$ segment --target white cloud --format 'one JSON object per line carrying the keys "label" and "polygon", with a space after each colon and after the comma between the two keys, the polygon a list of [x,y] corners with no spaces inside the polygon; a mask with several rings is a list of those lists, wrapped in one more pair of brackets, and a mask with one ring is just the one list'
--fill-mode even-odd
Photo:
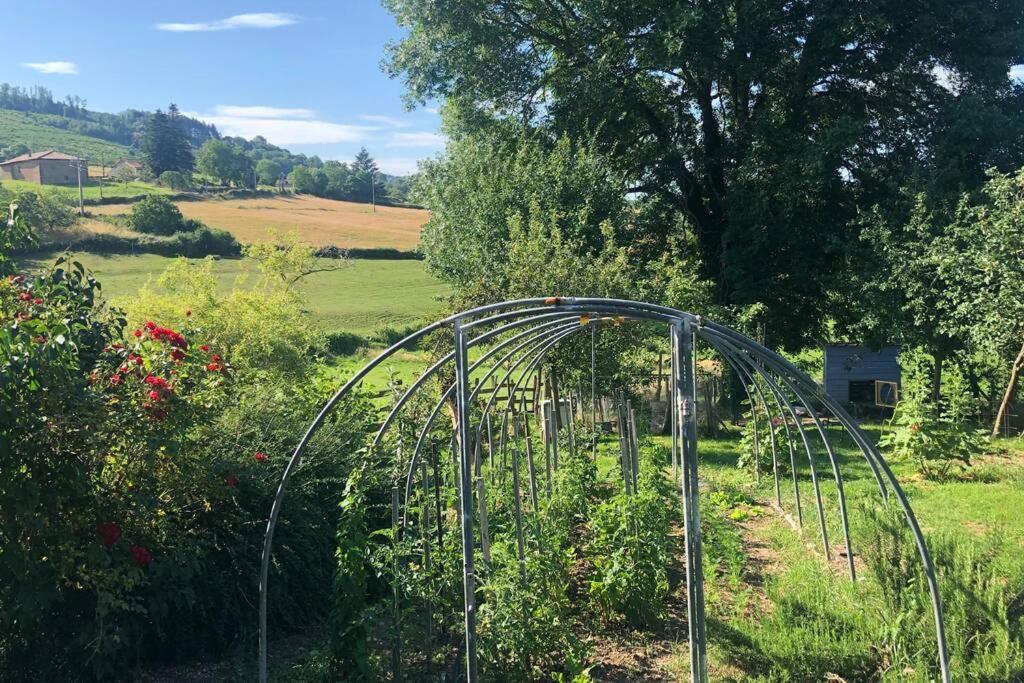
{"label": "white cloud", "polygon": [[390,175],[409,175],[417,172],[420,159],[411,157],[375,157],[376,162],[381,171]]}
{"label": "white cloud", "polygon": [[1011,80],[1024,81],[1024,64],[1013,65],[1009,70],[1008,75]]}
{"label": "white cloud", "polygon": [[364,120],[385,125],[390,127],[399,128],[409,127],[410,123],[404,120],[395,117],[380,115],[361,115],[360,118]]}
{"label": "white cloud", "polygon": [[[364,142],[370,139],[378,127],[344,124],[304,117],[311,110],[290,108],[217,106],[213,115],[186,112],[187,115],[215,125],[222,134],[250,139],[256,136],[263,136],[268,142],[280,146]],[[280,114],[290,112],[292,116],[271,117],[267,114]],[[294,116],[297,111],[303,116]]]}
{"label": "white cloud", "polygon": [[221,105],[214,108],[218,116],[251,118],[268,119],[315,119],[315,114],[312,110],[303,108],[283,108],[267,106],[245,106]]}
{"label": "white cloud", "polygon": [[293,14],[281,13],[245,13],[214,21],[189,23],[158,23],[156,28],[163,31],[178,32],[202,32],[232,30],[243,28],[268,29],[291,25],[299,22],[299,17]]}
{"label": "white cloud", "polygon": [[387,147],[443,147],[445,139],[441,134],[430,132],[412,132],[408,133],[393,133],[387,143]]}
{"label": "white cloud", "polygon": [[44,74],[50,74],[73,75],[78,73],[78,68],[75,63],[68,61],[50,61],[48,62],[43,62],[23,63],[23,66]]}
{"label": "white cloud", "polygon": [[433,115],[439,115],[439,109],[435,107],[427,107],[425,111]]}

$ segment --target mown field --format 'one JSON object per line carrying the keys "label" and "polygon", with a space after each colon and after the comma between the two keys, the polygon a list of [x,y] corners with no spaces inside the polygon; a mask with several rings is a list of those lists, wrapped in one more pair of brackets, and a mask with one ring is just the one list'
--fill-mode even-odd
{"label": "mown field", "polygon": [[[312,274],[303,282],[317,326],[326,331],[347,331],[367,336],[385,326],[401,328],[424,318],[432,318],[441,307],[439,299],[447,293],[447,287],[428,274],[419,260],[351,260],[339,270]],[[104,256],[80,252],[76,256],[86,267],[91,268],[102,285],[104,296],[114,304],[131,296],[149,281],[156,279],[173,259],[150,254]],[[256,263],[246,259],[221,259],[216,262],[215,272],[223,292],[238,284],[254,283],[257,272]],[[54,254],[34,257],[30,265],[43,266]],[[324,259],[324,266],[338,265],[340,261]]]}
{"label": "mown field", "polygon": [[119,158],[130,156],[128,147],[101,139],[87,136],[53,125],[68,121],[64,117],[28,112],[0,109],[0,148],[16,144],[27,144],[33,152],[55,149],[70,154],[77,154],[88,158],[93,162],[104,160],[109,163]]}
{"label": "mown field", "polygon": [[[420,231],[429,216],[426,210],[380,206],[374,212],[369,204],[339,201],[303,195],[285,195],[281,197],[241,199],[214,199],[176,202],[185,217],[198,219],[210,226],[230,231],[241,242],[264,242],[270,240],[268,228],[280,233],[295,231],[301,240],[317,246],[334,245],[345,248],[373,248],[378,247],[411,250],[418,244]],[[92,207],[89,213],[106,216],[125,214],[132,208],[127,203]]]}

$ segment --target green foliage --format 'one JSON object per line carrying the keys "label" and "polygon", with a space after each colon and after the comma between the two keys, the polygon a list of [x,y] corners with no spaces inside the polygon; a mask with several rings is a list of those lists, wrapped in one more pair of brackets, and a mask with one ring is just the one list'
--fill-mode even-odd
{"label": "green foliage", "polygon": [[[387,5],[407,32],[389,51],[389,72],[406,80],[409,104],[444,99],[446,122],[457,122],[448,157],[458,158],[461,133],[480,137],[513,121],[526,122],[527,132],[545,139],[593,137],[594,146],[608,154],[609,172],[630,179],[617,188],[616,198],[632,190],[663,203],[668,221],[645,226],[641,235],[655,244],[660,230],[684,219],[695,237],[701,279],[713,282],[716,303],[730,306],[765,305],[775,346],[800,347],[836,315],[837,263],[842,265],[860,208],[892,205],[899,186],[911,180],[941,198],[980,186],[986,167],[1012,168],[1021,162],[1020,138],[1024,127],[1019,91],[1007,79],[1006,66],[1018,59],[1021,7],[1017,2],[970,6],[949,0],[937,6],[831,4],[827,7],[764,3],[738,8],[717,4],[500,3],[485,2],[468,11],[440,11],[434,0],[388,0]],[[436,213],[460,205],[483,225],[500,225],[506,214],[487,214],[490,204],[453,186],[450,198],[427,202]],[[496,155],[491,179],[479,185],[501,188],[517,149],[511,145]],[[461,273],[490,260],[453,245],[452,253],[471,256]],[[954,85],[947,89],[935,77],[937,63],[948,69]],[[581,205],[552,199],[566,212]],[[480,245],[468,220],[471,246]],[[982,55],[978,45],[998,46]],[[554,199],[560,188],[549,184]]]}
{"label": "green foliage", "polygon": [[162,173],[157,180],[160,185],[176,191],[188,191],[193,189],[191,178],[191,174],[173,170],[169,170]]}
{"label": "green foliage", "polygon": [[[939,568],[939,581],[945,617],[946,637],[956,677],[965,680],[1016,680],[1024,675],[1024,615],[1020,608],[1024,601],[1024,572],[1019,563],[1000,561],[999,557],[1014,557],[1006,538],[991,534],[978,541],[943,535],[932,536],[929,540],[934,564]],[[900,511],[893,506],[886,509],[865,509],[869,521],[862,553],[868,568],[880,588],[881,601],[875,615],[878,619],[877,648],[886,668],[895,671],[912,672],[911,680],[928,680],[937,675],[937,647],[934,640],[934,625],[925,576],[915,547]]]}
{"label": "green foliage", "polygon": [[329,333],[326,340],[327,348],[332,354],[339,355],[351,355],[366,345],[366,340],[361,336],[355,333],[343,331],[337,331],[339,332]]}
{"label": "green foliage", "polygon": [[[122,678],[140,662],[214,655],[253,636],[257,567],[265,517],[283,466],[307,420],[331,391],[305,356],[312,340],[291,298],[279,294],[271,280],[259,297],[240,296],[221,307],[207,277],[169,276],[165,301],[152,293],[136,307],[137,328],[99,304],[98,284],[79,263],[64,260],[35,276],[13,275],[0,282],[0,467],[7,474],[0,485],[0,678],[15,680]],[[336,494],[348,477],[354,459],[348,445],[368,428],[368,408],[356,397],[346,401],[309,446],[278,530],[279,547],[271,571],[271,622],[277,628],[306,628],[327,615],[324,599],[333,578],[334,535],[339,523]],[[193,313],[181,293],[204,305]],[[172,329],[154,321],[177,321]]]}
{"label": "green foliage", "polygon": [[901,398],[888,425],[889,430],[879,442],[880,446],[890,449],[894,456],[915,461],[919,472],[925,477],[938,480],[945,479],[954,465],[969,466],[971,457],[982,452],[987,441],[983,431],[977,428],[977,404],[971,396],[966,381],[959,372],[949,373],[943,388],[941,401],[937,404],[932,400],[929,380],[934,360],[919,351],[901,354],[902,381]]}
{"label": "green foliage", "polygon": [[159,195],[149,195],[134,204],[128,217],[128,225],[133,231],[156,235],[170,235],[181,232],[186,232],[195,230],[201,226],[200,222],[189,219],[185,219],[180,210],[167,198]]}
{"label": "green foliage", "polygon": [[183,126],[183,118],[173,103],[169,106],[167,114],[158,109],[147,119],[140,134],[138,146],[151,176],[158,177],[166,171],[192,172],[195,162],[190,143]]}
{"label": "green foliage", "polygon": [[317,361],[316,350],[323,347],[323,337],[312,326],[303,311],[304,300],[301,294],[281,279],[282,271],[264,271],[254,289],[236,289],[224,296],[218,296],[212,258],[196,263],[181,259],[173,262],[157,280],[144,286],[128,308],[128,318],[139,323],[148,316],[169,320],[180,320],[189,311],[194,324],[205,331],[210,341],[226,351],[237,366],[257,375],[302,377]]}
{"label": "green foliage", "polygon": [[242,149],[227,141],[219,139],[212,139],[205,142],[196,154],[196,171],[215,179],[223,184],[232,183],[236,186],[250,186],[253,182],[254,164]]}
{"label": "green foliage", "polygon": [[619,493],[596,507],[592,515],[592,535],[589,551],[593,555],[594,571],[589,587],[590,597],[606,617],[622,616],[633,626],[652,625],[660,619],[669,588],[667,571],[672,553],[672,538],[669,533],[673,519],[671,511],[676,498],[661,471],[663,460],[648,449],[644,449],[637,490],[633,495]]}
{"label": "green foliage", "polygon": [[284,176],[283,165],[274,159],[261,159],[256,163],[255,168],[259,181],[264,184],[272,185],[277,183],[280,178]]}
{"label": "green foliage", "polygon": [[[38,190],[20,190],[13,193],[8,200],[4,196],[3,206],[12,202],[17,204],[18,213],[27,224],[38,234],[45,237],[46,233],[69,227],[75,224],[77,217],[67,196],[61,193]],[[0,198],[7,193],[0,191]]]}

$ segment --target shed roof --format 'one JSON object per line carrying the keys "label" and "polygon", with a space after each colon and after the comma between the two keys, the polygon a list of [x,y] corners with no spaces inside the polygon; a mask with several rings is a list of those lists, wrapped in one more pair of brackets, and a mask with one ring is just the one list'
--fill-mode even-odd
{"label": "shed roof", "polygon": [[11,164],[43,159],[66,161],[75,161],[80,158],[54,150],[47,150],[47,151],[36,153],[30,153],[21,155],[0,163],[0,166],[5,166]]}

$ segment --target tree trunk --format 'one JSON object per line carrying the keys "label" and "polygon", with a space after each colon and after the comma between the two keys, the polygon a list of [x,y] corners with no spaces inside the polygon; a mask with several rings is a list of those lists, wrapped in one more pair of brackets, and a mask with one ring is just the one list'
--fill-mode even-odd
{"label": "tree trunk", "polygon": [[1002,421],[1015,393],[1020,371],[1024,363],[1024,344],[1021,349],[1011,367],[1011,371],[1009,379],[993,425],[991,436],[994,437],[998,436],[999,428]]}

